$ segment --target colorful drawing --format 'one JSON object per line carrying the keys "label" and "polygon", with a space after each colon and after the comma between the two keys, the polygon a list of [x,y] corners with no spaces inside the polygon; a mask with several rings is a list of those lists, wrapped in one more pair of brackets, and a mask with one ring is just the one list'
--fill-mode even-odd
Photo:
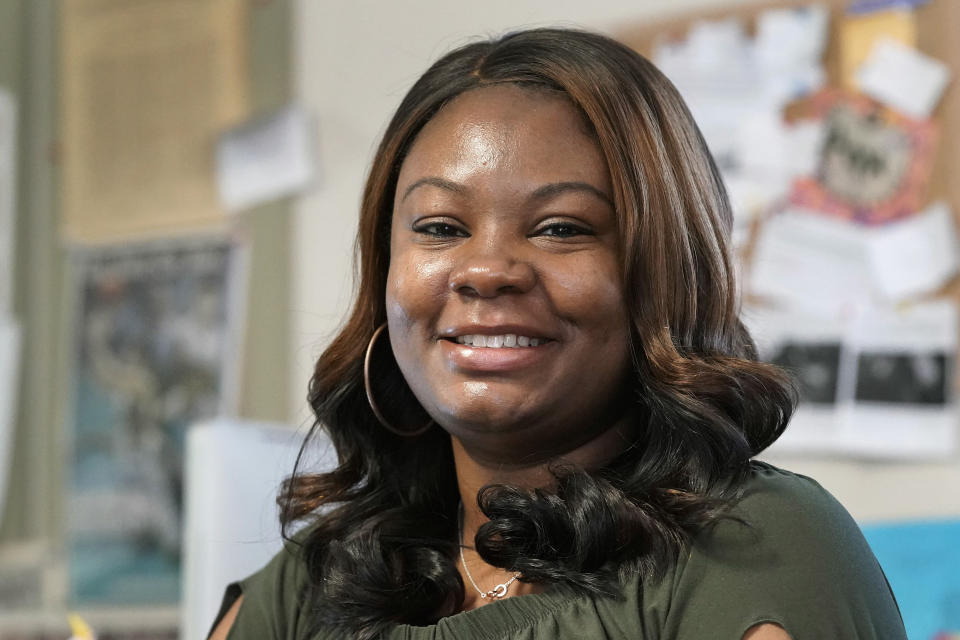
{"label": "colorful drawing", "polygon": [[804,177],[795,181],[791,198],[793,204],[842,218],[868,224],[880,224],[914,214],[922,208],[935,152],[936,128],[931,120],[914,120],[885,107],[862,95],[833,89],[822,92],[810,100],[812,117],[823,118],[826,131],[816,175]]}

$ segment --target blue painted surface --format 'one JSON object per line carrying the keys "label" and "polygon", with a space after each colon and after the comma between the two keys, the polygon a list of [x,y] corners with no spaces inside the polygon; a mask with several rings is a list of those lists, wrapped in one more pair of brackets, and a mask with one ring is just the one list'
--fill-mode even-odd
{"label": "blue painted surface", "polygon": [[944,520],[865,525],[862,530],[885,572],[899,604],[909,640],[933,640],[939,633],[960,632],[960,520]]}

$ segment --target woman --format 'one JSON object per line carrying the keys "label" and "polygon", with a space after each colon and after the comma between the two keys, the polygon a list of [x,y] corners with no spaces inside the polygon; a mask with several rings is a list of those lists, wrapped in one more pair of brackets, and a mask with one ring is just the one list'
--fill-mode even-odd
{"label": "woman", "polygon": [[779,370],[756,361],[754,345],[739,319],[729,246],[730,210],[718,172],[690,115],[672,85],[646,60],[613,40],[583,32],[543,28],[466,46],[443,57],[411,89],[392,120],[375,157],[363,198],[359,233],[361,284],[350,320],[317,363],[309,392],[318,425],[329,433],[341,462],[331,473],[294,475],[281,497],[283,524],[309,523],[266,569],[228,590],[213,638],[289,638],[903,638],[903,626],[881,570],[849,515],[814,481],[749,459],[780,436],[793,410],[793,389]]}

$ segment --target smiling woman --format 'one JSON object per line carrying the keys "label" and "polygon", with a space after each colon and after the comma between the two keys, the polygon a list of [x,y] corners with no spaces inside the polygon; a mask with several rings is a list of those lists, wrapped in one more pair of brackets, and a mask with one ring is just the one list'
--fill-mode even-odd
{"label": "smiling woman", "polygon": [[780,436],[793,410],[793,391],[784,373],[756,360],[753,343],[740,321],[728,243],[730,211],[716,168],[692,119],[672,85],[644,58],[608,38],[577,31],[541,29],[465,46],[443,57],[415,84],[398,109],[378,149],[365,190],[360,222],[361,287],[349,322],[318,361],[308,394],[320,428],[330,433],[340,465],[326,474],[294,473],[280,497],[283,524],[307,523],[267,568],[228,589],[214,637],[247,638],[648,638],[903,638],[902,624],[883,574],[848,514],[816,482],[750,459]]}
{"label": "smiling woman", "polygon": [[[612,428],[611,412],[622,412],[629,403],[630,325],[621,282],[617,221],[612,201],[609,171],[601,151],[577,110],[561,93],[506,84],[495,84],[460,94],[423,127],[402,163],[391,220],[390,263],[386,287],[386,313],[394,355],[405,380],[425,410],[454,438],[458,470],[470,462],[527,467],[573,451]],[[506,340],[526,342],[526,347],[505,347]],[[614,446],[604,457],[611,460],[618,451]]]}

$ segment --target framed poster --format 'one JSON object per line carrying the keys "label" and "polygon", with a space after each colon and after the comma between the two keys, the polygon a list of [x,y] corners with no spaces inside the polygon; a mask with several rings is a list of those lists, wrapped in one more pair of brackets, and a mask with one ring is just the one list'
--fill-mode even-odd
{"label": "framed poster", "polygon": [[69,592],[71,603],[80,605],[173,604],[179,600],[184,441],[187,428],[195,422],[234,413],[239,319],[243,316],[238,294],[242,277],[242,248],[221,240],[192,240],[84,252],[80,256],[68,432],[71,438],[67,464]]}

